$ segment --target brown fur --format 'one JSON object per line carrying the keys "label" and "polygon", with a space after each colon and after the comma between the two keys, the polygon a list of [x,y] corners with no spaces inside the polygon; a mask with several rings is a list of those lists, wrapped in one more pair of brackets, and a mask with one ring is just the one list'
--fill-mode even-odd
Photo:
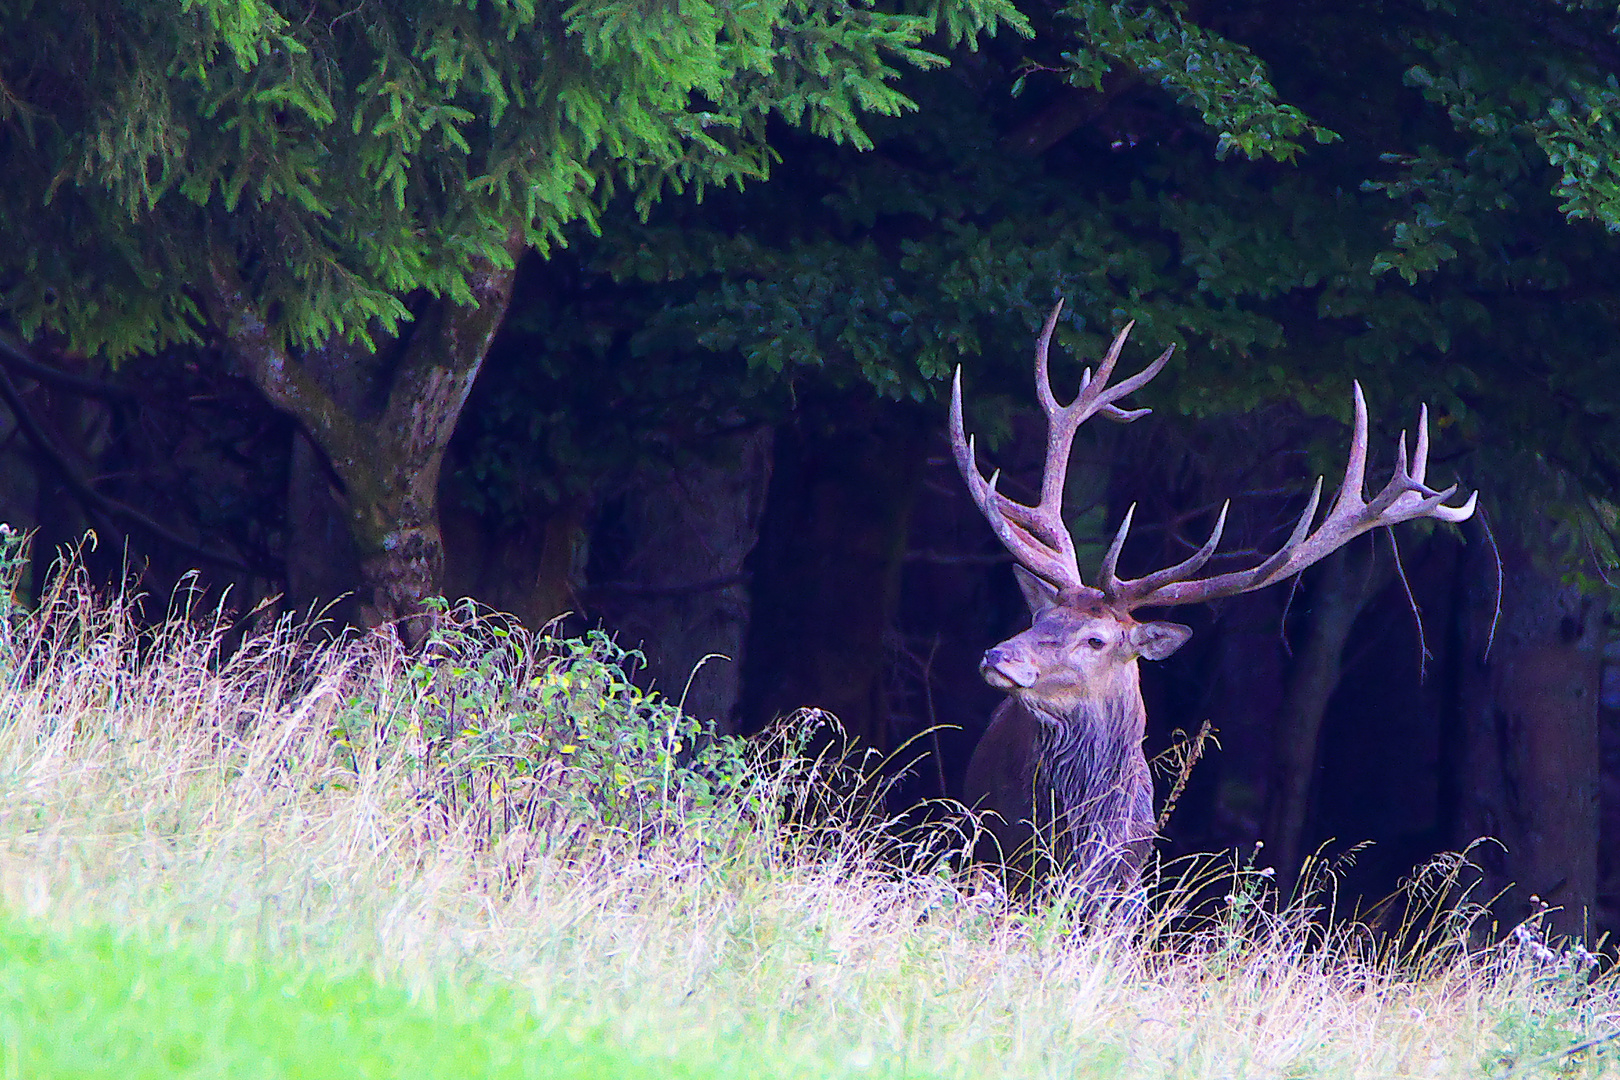
{"label": "brown fur", "polygon": [[981,855],[1010,868],[1018,876],[1044,878],[1054,871],[1079,880],[1089,888],[1124,889],[1135,883],[1155,833],[1151,780],[1142,746],[1146,711],[1140,690],[1138,657],[1166,657],[1191,635],[1187,628],[1167,623],[1142,623],[1091,598],[1060,596],[1031,574],[1018,573],[1033,615],[1031,628],[988,651],[980,667],[988,682],[1009,691],[1009,698],[998,708],[968,767],[966,786],[969,804],[990,812]]}

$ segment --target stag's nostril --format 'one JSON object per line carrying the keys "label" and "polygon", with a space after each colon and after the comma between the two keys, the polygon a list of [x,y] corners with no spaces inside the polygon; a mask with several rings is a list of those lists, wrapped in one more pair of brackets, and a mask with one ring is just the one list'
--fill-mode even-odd
{"label": "stag's nostril", "polygon": [[1004,655],[999,647],[993,647],[985,652],[981,661],[981,666],[995,666],[1001,663],[1004,658]]}

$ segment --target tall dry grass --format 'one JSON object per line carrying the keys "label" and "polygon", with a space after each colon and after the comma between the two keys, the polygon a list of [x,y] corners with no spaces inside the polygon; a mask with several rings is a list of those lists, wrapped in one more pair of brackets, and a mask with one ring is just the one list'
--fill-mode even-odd
{"label": "tall dry grass", "polygon": [[[1421,947],[1384,947],[1352,924],[1324,930],[1321,894],[1278,906],[1261,871],[1234,860],[1210,859],[1153,902],[1144,918],[1082,928],[1071,896],[1015,906],[951,867],[952,832],[903,833],[835,776],[837,763],[794,759],[790,732],[771,754],[708,743],[672,709],[633,690],[606,642],[549,643],[487,619],[464,619],[422,657],[406,657],[381,637],[316,646],[283,624],[259,630],[227,651],[224,621],[181,604],[156,630],[139,630],[125,600],[97,598],[70,567],[31,611],[10,607],[0,623],[0,903],[52,925],[106,922],[250,957],[269,954],[337,972],[367,970],[431,996],[495,979],[527,988],[548,1031],[593,1032],[724,1075],[1335,1077],[1615,1076],[1620,997],[1577,952],[1529,933],[1488,948],[1472,945],[1466,909],[1439,904]],[[1213,902],[1198,875],[1225,880]],[[853,792],[811,807],[812,792]]]}

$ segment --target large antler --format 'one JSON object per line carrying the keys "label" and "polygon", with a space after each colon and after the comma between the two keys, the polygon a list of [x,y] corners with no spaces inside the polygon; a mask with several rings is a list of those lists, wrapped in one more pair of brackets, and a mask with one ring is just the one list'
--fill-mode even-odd
{"label": "large antler", "polygon": [[1048,422],[1047,450],[1039,503],[1032,507],[1011,500],[996,490],[999,470],[986,480],[977,467],[974,441],[964,433],[960,365],[955,373],[951,410],[951,435],[957,463],[979,508],[1007,549],[1023,566],[1059,590],[1086,589],[1079,571],[1073,539],[1062,519],[1062,500],[1072,443],[1079,426],[1098,412],[1118,422],[1129,422],[1147,414],[1149,409],[1126,410],[1113,403],[1146,385],[1166,366],[1175,348],[1170,346],[1145,370],[1111,387],[1107,386],[1134,321],[1122,328],[1094,376],[1086,369],[1078,397],[1066,407],[1058,404],[1051,386],[1048,367],[1048,349],[1064,302],[1059,301],[1048,317],[1036,346],[1036,389]]}
{"label": "large antler", "polygon": [[1421,408],[1415,452],[1408,460],[1405,433],[1400,436],[1395,471],[1382,490],[1368,502],[1364,494],[1368,433],[1367,407],[1359,382],[1354,385],[1355,421],[1347,467],[1331,511],[1313,531],[1311,527],[1321,500],[1322,481],[1319,477],[1308,504],[1284,546],[1254,568],[1199,579],[1194,577],[1212,557],[1222,536],[1229,504],[1223,506],[1209,539],[1187,560],[1137,579],[1118,579],[1117,560],[1132,523],[1135,506],[1128,511],[1104,559],[1098,587],[1085,586],[1079,571],[1073,540],[1062,519],[1062,499],[1072,442],[1079,426],[1097,412],[1124,423],[1148,414],[1148,409],[1125,410],[1113,403],[1146,385],[1165,367],[1173,352],[1173,345],[1140,373],[1112,387],[1107,386],[1133,322],[1120,331],[1094,378],[1087,368],[1078,398],[1068,406],[1059,405],[1051,388],[1047,352],[1063,304],[1060,300],[1046,321],[1036,347],[1036,389],[1049,423],[1047,450],[1039,504],[1031,507],[1011,500],[996,490],[999,471],[986,480],[977,468],[974,441],[964,433],[960,366],[953,385],[950,432],[957,462],[975,501],[1006,548],[1024,567],[1059,590],[1084,591],[1127,611],[1142,607],[1194,603],[1260,589],[1302,571],[1366,531],[1424,517],[1454,523],[1465,521],[1474,513],[1477,492],[1459,506],[1444,505],[1458,490],[1456,483],[1440,492],[1425,485],[1429,444],[1426,404]]}
{"label": "large antler", "polygon": [[1415,452],[1408,461],[1405,431],[1400,436],[1394,473],[1381,491],[1370,502],[1365,499],[1364,486],[1368,436],[1367,406],[1359,382],[1354,384],[1354,426],[1348,463],[1331,511],[1315,530],[1311,529],[1321,498],[1322,480],[1319,476],[1310,499],[1285,545],[1254,568],[1201,579],[1193,578],[1213,554],[1222,534],[1229,504],[1223,506],[1211,536],[1197,552],[1181,563],[1137,579],[1121,580],[1115,574],[1119,554],[1130,527],[1135,506],[1127,513],[1104,560],[1100,587],[1108,599],[1125,610],[1199,602],[1264,588],[1301,571],[1332,553],[1355,537],[1373,529],[1425,517],[1452,523],[1466,521],[1475,511],[1477,491],[1460,506],[1443,505],[1459,489],[1456,483],[1440,492],[1425,485],[1429,446],[1427,405],[1421,407]]}

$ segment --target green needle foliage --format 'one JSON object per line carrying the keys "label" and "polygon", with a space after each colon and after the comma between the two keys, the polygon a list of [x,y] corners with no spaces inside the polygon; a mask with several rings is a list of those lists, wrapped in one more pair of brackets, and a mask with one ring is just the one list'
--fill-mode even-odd
{"label": "green needle foliage", "polygon": [[903,69],[944,63],[922,40],[967,46],[1002,24],[1025,27],[1007,0],[964,0],[918,12],[831,0],[770,0],[764,3],[394,3],[240,4],[218,0],[102,6],[21,2],[0,7],[0,30],[31,47],[0,60],[0,152],[18,165],[0,179],[0,225],[12,241],[0,259],[0,314],[27,338],[53,334],[71,350],[116,359],[177,344],[216,347],[272,404],[297,420],[339,481],[333,514],[349,536],[360,619],[372,625],[400,619],[407,637],[420,642],[428,599],[439,592],[444,558],[436,489],[445,446],[510,300],[517,262],[526,250],[550,251],[571,222],[593,230],[599,203],[617,193],[643,215],[663,196],[763,179],[776,155],[767,138],[774,124],[856,148],[869,146],[862,118],[897,115],[912,104],[892,83]]}
{"label": "green needle foliage", "polygon": [[222,251],[240,268],[252,308],[282,345],[309,349],[335,334],[365,342],[398,332],[416,292],[470,304],[469,276],[481,263],[509,264],[508,234],[518,228],[526,245],[546,250],[570,221],[592,221],[598,199],[625,190],[643,211],[667,191],[692,191],[764,177],[773,158],[764,136],[773,117],[852,147],[868,145],[861,117],[898,114],[911,103],[892,83],[900,68],[941,64],[920,42],[937,29],[953,44],[1022,18],[1003,0],[937,5],[922,13],[804,0],[757,3],[284,3],[187,0],[181,3],[63,4],[16,0],[0,7],[7,40],[30,43],[0,61],[0,150],[11,164],[0,182],[0,220],[10,240],[0,262],[4,310],[25,335],[58,332],[79,352],[121,356],[204,339],[207,316],[197,295]]}

